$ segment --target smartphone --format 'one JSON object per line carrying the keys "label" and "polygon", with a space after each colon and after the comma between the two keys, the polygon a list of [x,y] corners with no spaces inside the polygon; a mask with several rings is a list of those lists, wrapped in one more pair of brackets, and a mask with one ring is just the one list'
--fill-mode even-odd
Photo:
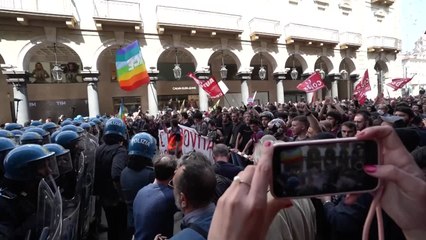
{"label": "smartphone", "polygon": [[357,193],[373,191],[377,189],[379,185],[379,180],[366,174],[363,170],[363,166],[367,164],[372,165],[380,164],[379,145],[375,140],[359,140],[355,138],[341,138],[337,139],[330,139],[310,141],[292,142],[283,142],[274,144],[273,160],[273,171],[272,194],[276,197],[291,198],[341,194],[344,193]]}

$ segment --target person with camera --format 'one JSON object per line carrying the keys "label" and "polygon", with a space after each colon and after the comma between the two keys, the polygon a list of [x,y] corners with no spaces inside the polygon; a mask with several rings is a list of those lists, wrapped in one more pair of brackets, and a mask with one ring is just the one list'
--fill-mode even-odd
{"label": "person with camera", "polygon": [[[383,196],[378,200],[383,209],[397,224],[402,230],[407,239],[423,239],[426,233],[426,223],[424,219],[426,212],[426,181],[425,175],[405,148],[393,129],[389,127],[370,127],[356,135],[359,140],[375,139],[380,143],[382,155],[385,157],[382,165],[364,165],[364,172],[383,181],[380,190]],[[267,194],[272,176],[272,160],[273,151],[272,142],[266,142],[263,146],[262,153],[259,163],[256,167],[252,166],[247,167],[232,184],[226,193],[219,199],[209,232],[209,239],[265,239],[266,232],[273,218],[280,209],[288,207],[292,205],[290,200],[277,198],[267,201]]]}

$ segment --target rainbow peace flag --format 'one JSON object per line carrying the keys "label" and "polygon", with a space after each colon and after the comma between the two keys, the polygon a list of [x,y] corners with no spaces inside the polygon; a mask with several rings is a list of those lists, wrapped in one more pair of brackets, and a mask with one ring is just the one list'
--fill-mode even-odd
{"label": "rainbow peace flag", "polygon": [[149,83],[149,78],[144,61],[142,55],[138,41],[134,41],[134,42],[122,48],[117,50],[116,55],[116,60],[117,78],[121,89],[128,91],[131,91],[136,89],[142,85]]}

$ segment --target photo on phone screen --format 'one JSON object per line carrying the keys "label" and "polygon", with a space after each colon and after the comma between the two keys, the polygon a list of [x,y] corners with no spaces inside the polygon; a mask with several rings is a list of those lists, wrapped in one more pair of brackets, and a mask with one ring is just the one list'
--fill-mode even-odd
{"label": "photo on phone screen", "polygon": [[379,165],[378,146],[376,142],[372,140],[366,140],[360,141],[353,138],[343,139],[323,140],[302,142],[284,143],[279,143],[274,146],[273,164],[273,194],[277,197],[298,197],[322,195],[341,193],[372,191],[378,187],[378,179],[365,174],[362,167],[366,164]]}

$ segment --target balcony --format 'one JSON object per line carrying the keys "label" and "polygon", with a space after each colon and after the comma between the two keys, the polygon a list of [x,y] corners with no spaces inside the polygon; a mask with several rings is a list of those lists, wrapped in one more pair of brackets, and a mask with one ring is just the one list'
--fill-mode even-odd
{"label": "balcony", "polygon": [[371,0],[372,5],[373,4],[386,6],[390,6],[394,4],[395,0]]}
{"label": "balcony", "polygon": [[261,38],[264,39],[268,39],[266,38],[272,39],[275,41],[282,35],[279,33],[280,23],[279,21],[266,19],[258,18],[253,18],[253,19],[249,21],[250,32],[250,36],[252,41],[255,41]]}
{"label": "balcony", "polygon": [[388,51],[386,52],[392,51],[398,53],[401,49],[401,40],[396,38],[391,37],[379,36],[371,36],[367,38],[367,42],[368,52],[381,52]]}
{"label": "balcony", "polygon": [[63,22],[67,26],[71,28],[76,27],[77,23],[77,14],[75,8],[72,4],[71,0],[57,0],[53,1],[49,0],[40,0],[36,1],[32,0],[0,0],[0,18],[15,18],[17,22],[23,25],[29,25],[33,22],[38,22],[39,25],[45,25],[42,21],[49,22]]}
{"label": "balcony", "polygon": [[96,26],[98,30],[102,30],[105,25],[116,26],[127,26],[133,28],[136,32],[141,32],[143,28],[143,23],[140,12],[140,3],[136,2],[131,2],[116,0],[94,0],[94,4],[95,12],[93,19],[95,20]]}
{"label": "balcony", "polygon": [[290,23],[284,27],[285,35],[287,44],[292,44],[296,42],[302,43],[306,43],[308,45],[319,46],[330,45],[334,45],[338,44],[339,40],[339,34],[338,30],[324,28],[292,23]]}
{"label": "balcony", "polygon": [[216,36],[216,33],[241,34],[243,31],[240,26],[241,16],[239,15],[230,14],[215,12],[200,10],[173,7],[163,6],[157,6],[157,26],[159,34],[161,34],[168,29],[189,31],[193,35],[197,34],[197,32],[206,32],[210,34],[211,37]]}
{"label": "balcony", "polygon": [[340,49],[357,48],[359,48],[362,44],[362,36],[360,33],[346,32],[342,32],[344,33],[340,33],[340,38],[339,36],[340,42]]}

